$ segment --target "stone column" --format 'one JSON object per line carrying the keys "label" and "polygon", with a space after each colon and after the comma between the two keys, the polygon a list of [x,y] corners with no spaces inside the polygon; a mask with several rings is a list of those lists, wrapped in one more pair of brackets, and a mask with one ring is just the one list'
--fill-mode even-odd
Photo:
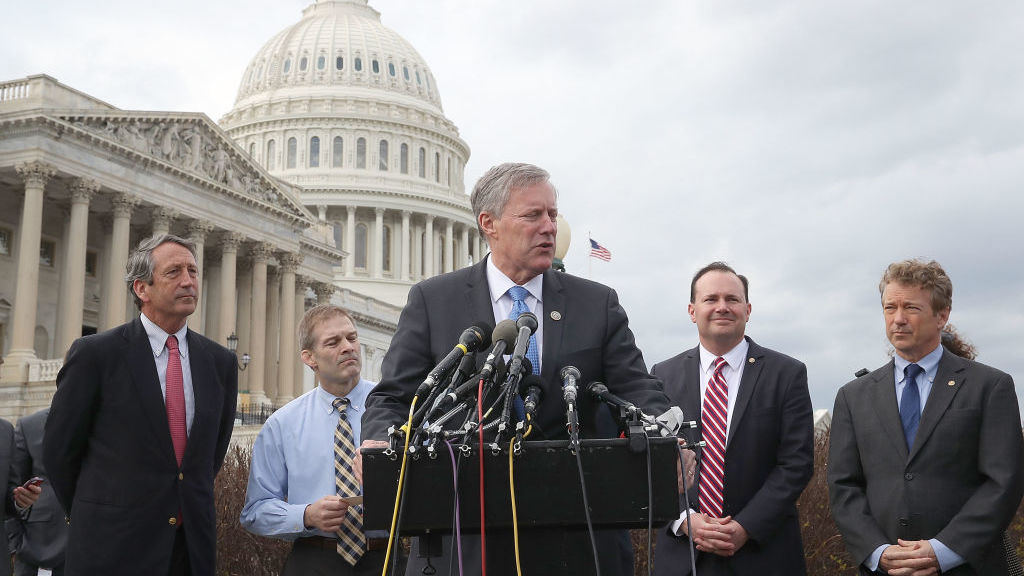
{"label": "stone column", "polygon": [[238,247],[244,238],[242,234],[231,232],[225,232],[221,239],[221,276],[220,283],[218,333],[215,340],[222,345],[226,345],[228,336],[235,332],[237,308],[236,299],[236,271]]}
{"label": "stone column", "polygon": [[39,266],[44,190],[46,183],[57,172],[53,166],[39,161],[33,161],[16,166],[16,170],[25,183],[24,199],[22,207],[19,234],[17,270],[11,345],[3,366],[3,381],[8,382],[26,382],[28,374],[27,363],[36,357],[34,349],[34,337],[37,311]]}
{"label": "stone column", "polygon": [[355,234],[355,216],[356,208],[353,206],[345,206],[346,214],[345,243],[344,250],[348,253],[346,258],[345,267],[345,275],[351,278],[354,274]]}
{"label": "stone column", "polygon": [[155,236],[161,234],[169,234],[172,222],[177,217],[177,212],[169,207],[161,206],[157,206],[152,209],[151,213],[152,235]]}
{"label": "stone column", "polygon": [[107,316],[103,326],[108,329],[119,325],[125,322],[127,305],[129,298],[125,281],[125,270],[130,248],[130,220],[132,213],[139,202],[137,198],[127,193],[116,193],[111,200],[114,215],[112,225],[111,246],[106,289],[107,307]]}
{"label": "stone column", "polygon": [[251,360],[248,370],[249,375],[248,386],[251,402],[258,404],[267,403],[269,400],[265,392],[265,380],[267,361],[266,335],[267,331],[267,265],[269,258],[273,253],[273,246],[268,243],[260,242],[251,247],[249,253],[252,260],[251,309],[249,327],[249,345],[248,350],[251,356]]}
{"label": "stone column", "polygon": [[[295,302],[294,300],[296,325],[300,322],[305,312],[305,297],[307,288],[311,281],[306,277],[297,274],[295,281]],[[301,360],[295,360],[292,377],[292,392],[296,397],[300,395],[304,392],[304,377],[306,368],[304,364]],[[301,343],[296,344],[296,354],[293,358],[297,357]]]}
{"label": "stone column", "polygon": [[480,244],[479,233],[477,229],[473,228],[471,231],[471,240],[472,258],[474,263],[480,262],[481,255],[480,250]]}
{"label": "stone column", "polygon": [[264,389],[269,402],[279,396],[279,386],[277,376],[279,357],[279,338],[281,329],[280,294],[281,275],[279,266],[274,268],[268,268],[267,275],[267,304],[265,312],[266,316],[265,344],[264,348],[266,357],[264,365]]}
{"label": "stone column", "polygon": [[428,278],[434,276],[434,257],[433,228],[434,216],[428,214],[425,216],[426,220],[424,240],[423,260],[424,258],[423,277]]}
{"label": "stone column", "polygon": [[454,224],[452,220],[448,219],[445,226],[444,255],[444,272],[449,272],[455,270],[454,255]]}
{"label": "stone column", "polygon": [[[278,393],[276,404],[282,405],[297,396],[296,392],[301,389],[301,381],[296,381],[296,363],[301,369],[301,362],[297,362],[299,351],[296,339],[296,330],[298,322],[297,312],[303,311],[304,303],[304,287],[296,283],[296,271],[302,260],[302,255],[295,253],[285,253],[278,256],[281,267],[280,345],[279,349],[278,382]],[[297,288],[301,290],[297,295]]]}
{"label": "stone column", "polygon": [[187,227],[188,239],[195,244],[197,269],[199,273],[200,295],[200,308],[194,318],[193,322],[194,328],[205,335],[206,317],[202,310],[208,306],[208,299],[202,285],[204,280],[209,282],[209,277],[204,267],[204,257],[205,241],[207,236],[214,228],[212,224],[201,220],[192,220]]}
{"label": "stone column", "polygon": [[333,284],[322,282],[318,282],[313,285],[313,289],[317,297],[317,301],[318,305],[323,304],[329,304],[332,296],[335,294],[336,288]]}
{"label": "stone column", "polygon": [[411,211],[407,210],[401,210],[402,219],[400,247],[401,245],[401,259],[399,265],[400,274],[398,277],[402,280],[409,280],[410,270],[410,223]]}
{"label": "stone column", "polygon": [[384,232],[383,217],[385,209],[381,208],[375,208],[374,246],[372,251],[373,261],[373,269],[372,273],[374,278],[381,278],[383,270],[384,248],[383,238]]}
{"label": "stone column", "polygon": [[[252,355],[252,333],[251,328],[253,263],[248,253],[246,255],[238,258],[237,277],[237,300],[236,333],[238,340],[238,351],[239,356],[245,353]],[[239,391],[250,392],[249,382],[252,370],[247,370],[239,374]]]}
{"label": "stone column", "polygon": [[100,184],[94,180],[81,178],[74,181],[70,186],[71,198],[70,220],[60,293],[58,313],[61,319],[61,331],[57,336],[54,357],[63,357],[70,345],[81,335],[84,304],[85,261],[86,256],[89,203],[94,194],[99,190]]}
{"label": "stone column", "polygon": [[[209,338],[216,341],[220,334],[219,325],[221,305],[221,287],[222,271],[221,267],[222,253],[212,249],[210,254],[205,257],[203,265],[206,272],[206,290],[205,297],[201,294],[200,298],[204,305],[205,314],[202,323],[203,334]],[[222,345],[227,345],[226,341],[218,341]]]}
{"label": "stone column", "polygon": [[470,259],[469,228],[464,223],[461,227],[460,243],[459,250],[459,259],[460,261],[457,268],[465,267],[470,264]]}
{"label": "stone column", "polygon": [[412,244],[411,248],[412,254],[412,264],[411,279],[416,280],[422,279],[424,262],[423,253],[423,232],[421,224],[415,224],[412,230]]}

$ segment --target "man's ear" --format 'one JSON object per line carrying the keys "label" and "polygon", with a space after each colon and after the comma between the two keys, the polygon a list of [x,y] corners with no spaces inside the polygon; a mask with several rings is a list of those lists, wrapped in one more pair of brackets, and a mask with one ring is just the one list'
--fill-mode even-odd
{"label": "man's ear", "polygon": [[317,372],[318,368],[316,361],[312,357],[311,351],[305,349],[300,352],[300,357],[303,363],[313,370],[315,372]]}
{"label": "man's ear", "polygon": [[133,281],[132,289],[134,294],[144,303],[149,302],[149,297],[147,291],[149,285],[145,282],[139,279]]}

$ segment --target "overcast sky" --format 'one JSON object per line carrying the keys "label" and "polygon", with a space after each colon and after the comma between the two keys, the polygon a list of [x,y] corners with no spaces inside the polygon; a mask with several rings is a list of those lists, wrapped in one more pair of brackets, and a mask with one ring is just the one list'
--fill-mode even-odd
{"label": "overcast sky", "polygon": [[[385,24],[410,41],[432,68],[446,112],[472,150],[465,177],[468,188],[493,163],[528,161],[549,169],[574,234],[567,267],[617,289],[649,366],[696,344],[696,331],[686,312],[689,280],[696,268],[723,259],[750,278],[753,310],[747,333],[761,344],[805,361],[815,408],[831,408],[836,390],[860,367],[876,368],[886,360],[887,348],[876,289],[887,263],[909,257],[935,258],[955,282],[952,321],[979,347],[981,361],[1007,371],[1024,384],[1024,272],[1021,265],[1024,161],[1024,3],[1008,1],[903,3],[818,1],[773,2],[548,0],[371,0]],[[216,121],[231,108],[248,59],[275,33],[299,20],[304,0],[183,0],[157,3],[97,0],[90,2],[8,2],[0,45],[0,80],[42,73],[123,109],[204,112]],[[587,232],[613,252],[611,263],[587,259]]]}

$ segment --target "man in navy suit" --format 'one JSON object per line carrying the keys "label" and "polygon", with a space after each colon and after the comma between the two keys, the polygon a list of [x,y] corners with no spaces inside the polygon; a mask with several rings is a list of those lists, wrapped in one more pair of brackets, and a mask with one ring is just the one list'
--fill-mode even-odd
{"label": "man in navy suit", "polygon": [[237,396],[237,363],[232,352],[187,328],[186,320],[196,309],[199,286],[194,244],[174,235],[158,235],[141,242],[127,263],[127,284],[141,312],[139,318],[103,333],[78,339],[71,347],[57,379],[57,389],[45,427],[44,464],[70,524],[65,570],[66,575],[214,574],[216,546],[213,482],[225,455],[232,430]]}
{"label": "man in navy suit", "polygon": [[695,565],[700,576],[729,575],[797,576],[806,573],[796,503],[813,473],[813,418],[804,363],[760,346],[744,334],[751,310],[747,279],[722,262],[714,262],[697,271],[691,283],[689,315],[698,328],[699,346],[653,366],[652,374],[663,379],[666,392],[688,418],[701,419],[701,432],[686,440],[708,442],[699,460],[697,472],[686,472],[692,482],[686,511],[658,537],[654,573],[660,576],[691,574],[691,543],[696,552]]}

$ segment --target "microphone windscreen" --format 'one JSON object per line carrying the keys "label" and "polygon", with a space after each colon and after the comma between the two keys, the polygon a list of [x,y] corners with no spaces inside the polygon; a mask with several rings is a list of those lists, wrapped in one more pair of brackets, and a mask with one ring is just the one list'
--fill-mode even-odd
{"label": "microphone windscreen", "polygon": [[491,344],[492,338],[493,326],[488,322],[482,320],[474,323],[473,328],[479,332],[481,336],[481,341],[475,350],[486,350]]}
{"label": "microphone windscreen", "polygon": [[504,341],[507,348],[512,348],[518,335],[518,329],[515,322],[509,319],[505,319],[498,323],[492,334],[491,341],[495,344],[500,341]]}

